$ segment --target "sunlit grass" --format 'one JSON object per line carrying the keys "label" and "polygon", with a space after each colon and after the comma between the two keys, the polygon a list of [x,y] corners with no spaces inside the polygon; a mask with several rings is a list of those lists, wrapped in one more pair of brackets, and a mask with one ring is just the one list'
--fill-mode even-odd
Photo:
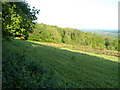
{"label": "sunlit grass", "polygon": [[[110,55],[100,54],[98,54],[90,52],[83,51],[82,49],[80,50],[74,50],[70,48],[74,47],[72,45],[60,44],[53,43],[47,42],[41,42],[29,41],[32,42],[44,45],[56,47],[62,49],[68,50],[73,52],[77,52],[86,54],[99,57],[105,59],[117,62],[120,62],[118,59],[118,57]],[[113,51],[116,52],[117,54],[117,51]],[[79,48],[79,47],[78,46],[78,48]]]}
{"label": "sunlit grass", "polygon": [[60,49],[68,50],[73,52],[77,52],[90,55],[99,57],[105,59],[117,62],[120,62],[118,59],[118,57],[109,55],[99,54],[94,54],[96,53],[82,51],[72,50],[68,48],[62,48]]}

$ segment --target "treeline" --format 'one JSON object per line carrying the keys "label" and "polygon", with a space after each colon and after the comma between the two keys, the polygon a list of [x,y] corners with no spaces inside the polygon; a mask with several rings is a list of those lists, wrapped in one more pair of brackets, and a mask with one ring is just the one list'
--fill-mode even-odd
{"label": "treeline", "polygon": [[37,22],[36,27],[33,32],[32,35],[31,33],[29,39],[31,40],[38,41],[47,42],[62,43],[76,45],[82,45],[91,47],[95,49],[102,49],[100,50],[104,49],[113,50],[118,50],[120,51],[118,47],[118,39],[110,37],[107,37],[95,34],[89,32],[85,32],[71,28],[62,28],[60,27],[47,25],[42,23],[43,24],[38,24]]}

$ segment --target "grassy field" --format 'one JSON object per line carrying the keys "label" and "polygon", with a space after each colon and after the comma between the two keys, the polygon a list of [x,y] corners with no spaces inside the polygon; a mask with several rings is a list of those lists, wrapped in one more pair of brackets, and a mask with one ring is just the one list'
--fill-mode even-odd
{"label": "grassy field", "polygon": [[58,43],[60,44],[55,43],[45,42],[40,42],[32,41],[28,40],[31,42],[44,45],[48,46],[52,46],[58,48],[71,51],[73,52],[77,52],[90,55],[95,56],[106,59],[117,62],[120,62],[118,59],[118,58],[120,54],[120,53],[116,51],[104,50],[99,50],[88,48],[83,47],[85,46],[75,45],[62,44]]}
{"label": "grassy field", "polygon": [[25,87],[32,88],[117,88],[118,86],[118,66],[119,62],[117,62],[117,58],[115,57],[114,56],[112,60],[109,59],[107,55],[103,57],[98,56],[88,53],[81,51],[70,50],[65,48],[61,49],[50,46],[42,45],[43,44],[28,41],[16,40],[11,41],[13,42],[3,41],[3,61],[2,59],[3,65],[3,88],[15,88],[13,87],[22,88],[27,88]]}

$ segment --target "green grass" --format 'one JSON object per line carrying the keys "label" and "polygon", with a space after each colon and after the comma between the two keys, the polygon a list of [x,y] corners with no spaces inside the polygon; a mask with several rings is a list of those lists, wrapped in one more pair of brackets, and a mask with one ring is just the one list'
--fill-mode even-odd
{"label": "green grass", "polygon": [[117,88],[118,86],[118,62],[111,61],[111,60],[95,56],[79,52],[69,50],[61,49],[53,47],[35,43],[27,41],[17,40],[13,40],[12,42],[4,41],[3,42],[3,58],[2,63],[3,61],[3,88],[11,88],[15,87],[20,88],[27,88],[25,87],[32,88],[57,88],[107,88]]}
{"label": "green grass", "polygon": [[88,52],[75,50],[71,50],[68,48],[60,48],[63,49],[68,50],[73,52],[77,52],[90,55],[93,56],[94,56],[105,59],[110,60],[116,62],[120,62],[118,59],[118,57],[109,55],[101,54],[97,54],[92,52]]}
{"label": "green grass", "polygon": [[[102,51],[97,52],[97,51],[95,52],[95,51],[93,51],[88,48],[86,48],[86,49],[84,47],[83,48],[81,46],[69,45],[68,44],[60,44],[60,43],[59,44],[56,44],[56,43],[50,43],[50,42],[36,42],[36,41],[30,41],[29,39],[28,41],[33,42],[33,43],[42,44],[42,45],[53,46],[53,47],[57,47],[57,48],[64,49],[64,50],[68,50],[73,52],[79,52],[79,53],[88,54],[88,55],[96,56],[101,58],[108,59],[108,60],[115,61],[115,62],[120,62],[118,59],[118,56],[115,56],[111,54],[111,55],[108,54],[108,55],[104,54],[101,53]],[[112,51],[114,54],[115,52],[119,54],[117,51]],[[74,48],[74,47],[76,47]],[[85,50],[84,49],[85,49]],[[110,52],[110,51],[109,51]]]}

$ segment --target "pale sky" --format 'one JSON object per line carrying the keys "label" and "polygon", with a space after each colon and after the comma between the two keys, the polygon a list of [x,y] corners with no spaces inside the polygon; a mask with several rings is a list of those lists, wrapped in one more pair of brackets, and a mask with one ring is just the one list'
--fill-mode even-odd
{"label": "pale sky", "polygon": [[40,9],[40,12],[38,16],[38,23],[42,23],[50,25],[55,25],[61,27],[68,27],[82,29],[118,29],[118,1],[120,0],[25,0],[31,5],[36,7],[36,9]]}

